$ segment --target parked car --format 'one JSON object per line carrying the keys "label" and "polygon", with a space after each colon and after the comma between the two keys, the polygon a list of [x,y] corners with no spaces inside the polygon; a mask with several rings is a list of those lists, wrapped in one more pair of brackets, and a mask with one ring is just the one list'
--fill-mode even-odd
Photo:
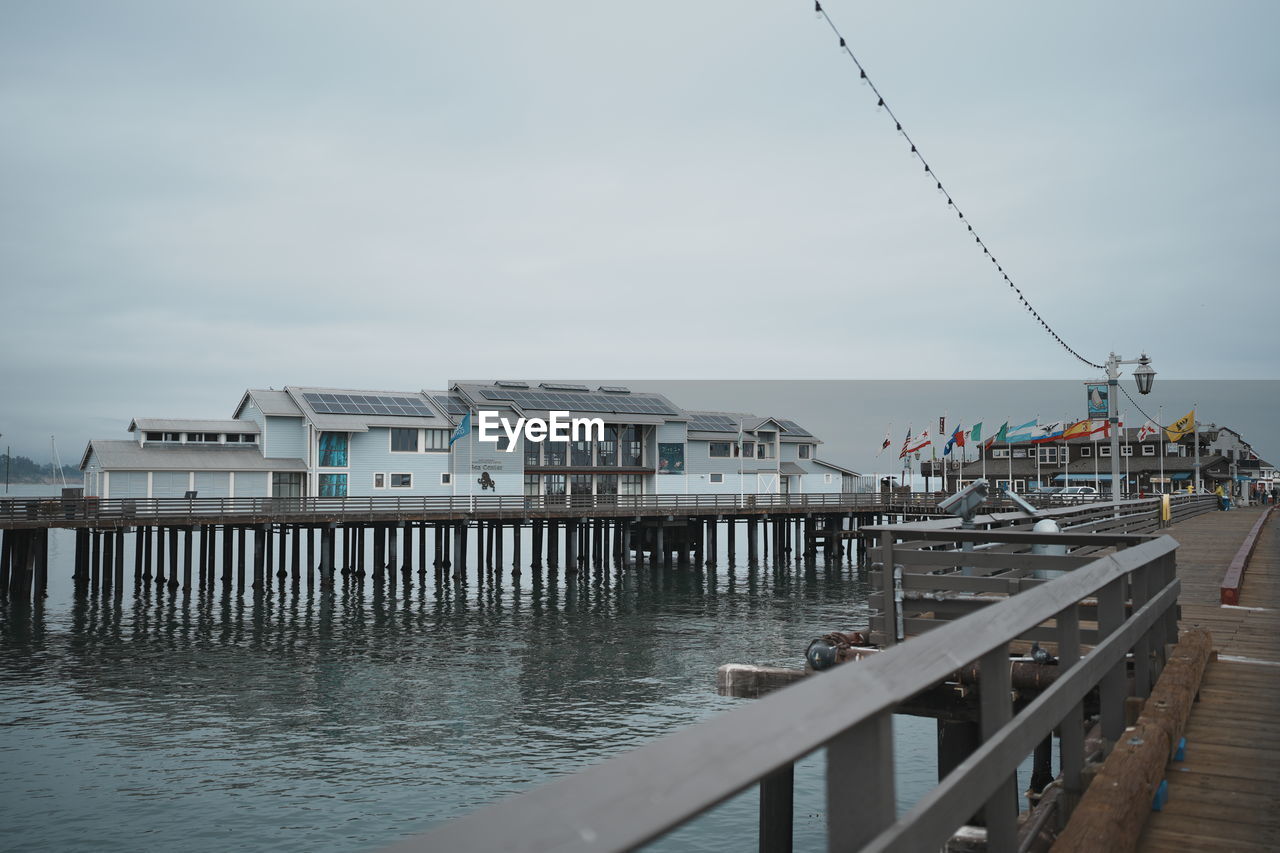
{"label": "parked car", "polygon": [[1090,497],[1095,496],[1099,493],[1094,487],[1088,486],[1069,486],[1061,489],[1059,493],[1061,496]]}

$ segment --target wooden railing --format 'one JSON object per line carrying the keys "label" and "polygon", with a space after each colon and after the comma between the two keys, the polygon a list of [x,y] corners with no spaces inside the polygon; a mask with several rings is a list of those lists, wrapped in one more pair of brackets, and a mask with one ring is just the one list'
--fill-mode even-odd
{"label": "wooden railing", "polygon": [[761,511],[766,509],[851,511],[857,509],[937,506],[937,493],[893,495],[878,493],[814,493],[802,494],[572,495],[518,496],[501,495],[431,496],[192,498],[42,498],[0,499],[0,522],[42,522],[46,525],[77,521],[190,520],[233,518],[253,519],[312,516],[318,519],[361,520],[385,517],[406,518],[455,518],[481,514],[487,517],[518,517],[542,513],[562,515],[598,513],[608,515],[632,513]]}
{"label": "wooden railing", "polygon": [[[1060,730],[1062,778],[1068,812],[1081,792],[1085,725],[1082,707],[1087,694],[1099,688],[1102,735],[1113,744],[1123,733],[1127,659],[1132,657],[1135,694],[1145,697],[1164,663],[1166,644],[1176,639],[1175,540],[1163,535],[1125,538],[1126,549],[1084,561],[1067,557],[1033,562],[1063,570],[1063,575],[1013,595],[855,664],[841,666],[604,762],[446,824],[394,846],[397,851],[607,851],[632,849],[664,834],[753,785],[761,789],[761,849],[790,849],[792,772],[796,761],[820,749],[825,750],[826,824],[829,850],[937,850],[977,811],[984,812],[990,851],[1017,849],[1016,767],[1052,731]],[[893,711],[900,704],[976,662],[979,675],[981,745],[900,819],[895,814]],[[1060,671],[1053,683],[1015,714],[1011,700],[1010,645],[1033,636],[1054,638]],[[1094,534],[1020,534],[1019,545],[1082,544]],[[1083,631],[1082,620],[1097,622]],[[1093,647],[1081,656],[1082,643]]]}

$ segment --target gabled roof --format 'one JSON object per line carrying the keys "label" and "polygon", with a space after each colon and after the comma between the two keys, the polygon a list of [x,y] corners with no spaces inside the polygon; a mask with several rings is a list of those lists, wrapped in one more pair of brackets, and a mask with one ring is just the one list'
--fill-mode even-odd
{"label": "gabled roof", "polygon": [[[319,430],[341,432],[367,432],[370,427],[445,427],[451,424],[427,392],[285,386],[286,393],[305,418]],[[425,410],[425,414],[386,414],[384,406],[370,406],[384,409],[384,413],[337,412],[332,409],[352,408],[344,404],[324,406],[323,402],[311,403],[321,397],[364,400],[380,398],[409,398]],[[317,406],[331,410],[323,412],[317,411]]]}
{"label": "gabled roof", "polygon": [[811,461],[812,463],[838,471],[844,474],[859,476],[858,472],[818,458],[813,458]]}
{"label": "gabled roof", "polygon": [[135,418],[128,427],[129,432],[139,431],[144,432],[202,432],[225,433],[259,433],[259,427],[254,421],[240,420],[199,420],[179,419]]}
{"label": "gabled roof", "polygon": [[235,410],[234,417],[240,416],[247,402],[252,400],[254,404],[264,415],[271,416],[302,417],[303,413],[286,391],[270,389],[250,389],[245,392]]}

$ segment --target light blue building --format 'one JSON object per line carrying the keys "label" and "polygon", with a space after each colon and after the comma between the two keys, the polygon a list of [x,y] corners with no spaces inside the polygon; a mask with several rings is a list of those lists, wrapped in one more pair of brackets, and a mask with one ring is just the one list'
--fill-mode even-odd
{"label": "light blue building", "polygon": [[[740,413],[685,410],[660,394],[632,391],[625,387],[501,381],[488,384],[454,383],[448,391],[378,391],[307,387],[246,390],[229,421],[135,419],[128,427],[135,437],[124,441],[91,440],[82,458],[85,493],[106,498],[180,497],[192,491],[199,497],[388,496],[515,495],[581,498],[610,495],[832,493],[854,490],[857,473],[817,457],[821,441],[793,420]],[[561,441],[481,441],[479,415],[483,410],[516,425],[519,419],[548,419],[551,412],[565,412],[569,418],[599,419],[598,433]],[[471,431],[450,440],[467,413],[471,413]]]}

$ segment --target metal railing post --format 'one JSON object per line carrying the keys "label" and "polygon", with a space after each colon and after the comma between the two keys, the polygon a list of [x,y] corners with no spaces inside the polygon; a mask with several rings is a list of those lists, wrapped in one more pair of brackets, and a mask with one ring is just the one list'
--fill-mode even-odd
{"label": "metal railing post", "polygon": [[[1140,636],[1133,648],[1134,672],[1134,688],[1136,697],[1144,699],[1150,695],[1152,681],[1151,676],[1151,639],[1155,625]],[[1144,565],[1130,574],[1130,597],[1133,613],[1149,601],[1151,596],[1152,566]]]}

